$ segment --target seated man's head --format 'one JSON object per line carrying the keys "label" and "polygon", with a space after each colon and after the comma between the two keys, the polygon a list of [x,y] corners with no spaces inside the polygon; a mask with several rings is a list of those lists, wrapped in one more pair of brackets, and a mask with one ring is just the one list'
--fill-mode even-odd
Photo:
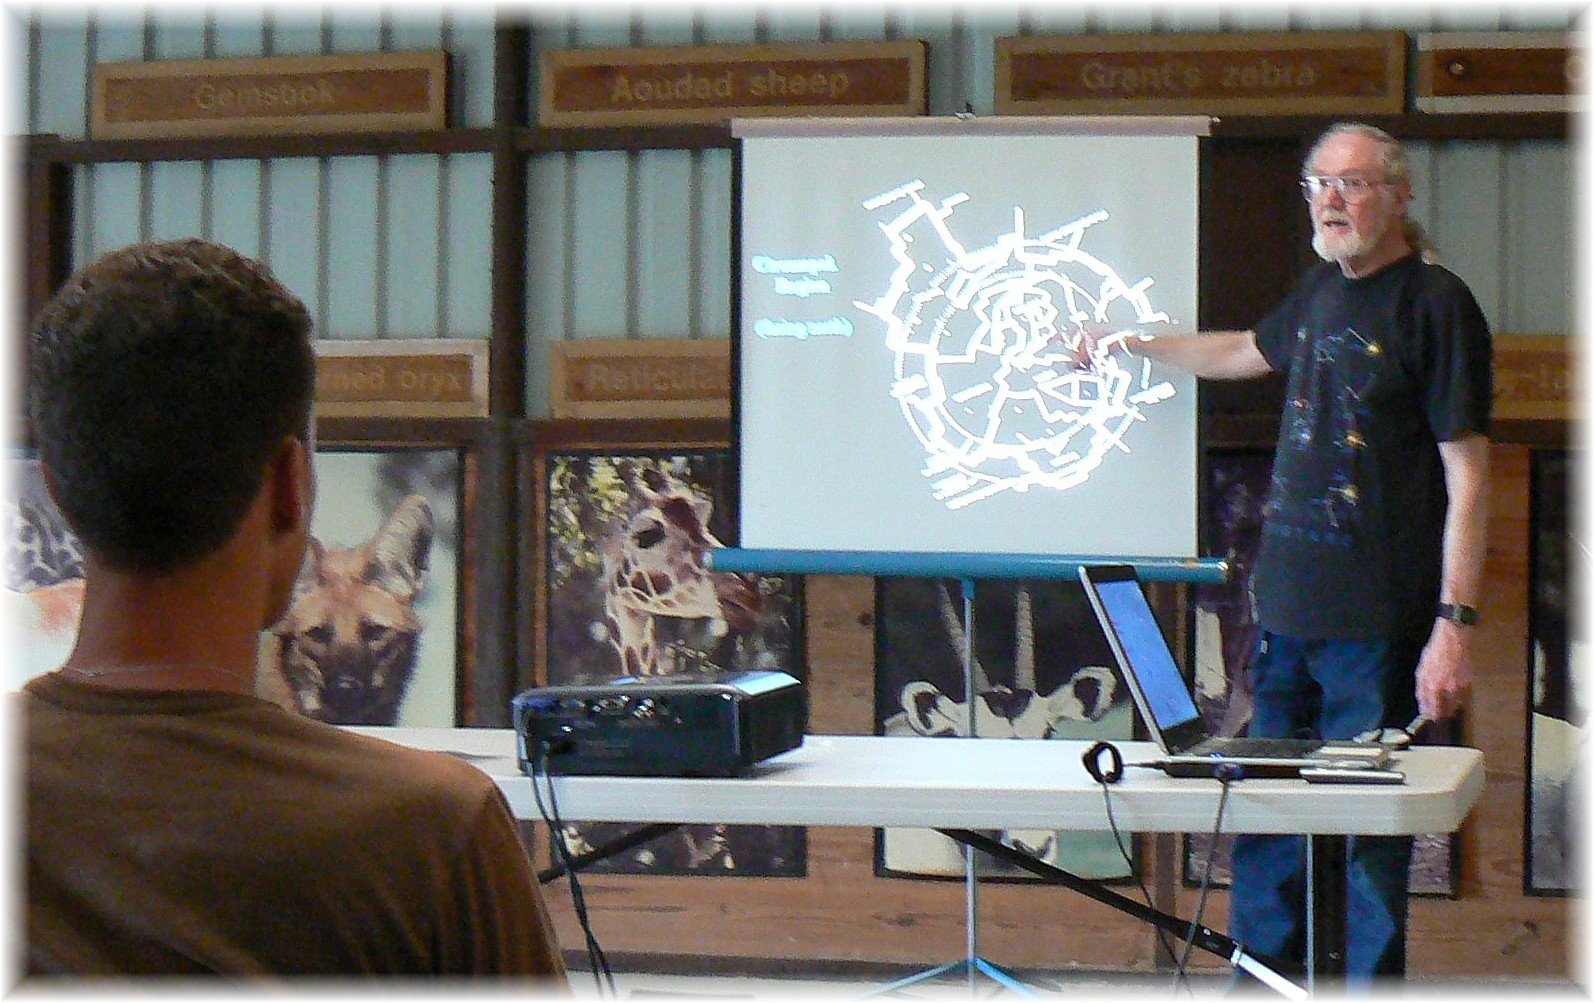
{"label": "seated man's head", "polygon": [[61,512],[95,561],[119,572],[162,576],[193,564],[231,541],[274,465],[294,439],[307,457],[311,434],[315,362],[310,340],[311,320],[303,304],[260,264],[216,243],[191,239],[137,244],[109,253],[74,274],[38,315],[31,335],[28,358],[27,412],[38,454]]}

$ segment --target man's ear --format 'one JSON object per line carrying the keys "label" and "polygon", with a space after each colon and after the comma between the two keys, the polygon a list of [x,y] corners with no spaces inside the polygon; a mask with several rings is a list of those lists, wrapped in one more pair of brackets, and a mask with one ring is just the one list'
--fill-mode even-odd
{"label": "man's ear", "polygon": [[272,529],[280,533],[293,533],[307,530],[310,518],[313,499],[313,486],[310,456],[304,442],[296,436],[288,436],[273,461],[270,477]]}
{"label": "man's ear", "polygon": [[58,483],[52,469],[41,460],[38,460],[38,467],[47,496],[58,512],[61,511]]}

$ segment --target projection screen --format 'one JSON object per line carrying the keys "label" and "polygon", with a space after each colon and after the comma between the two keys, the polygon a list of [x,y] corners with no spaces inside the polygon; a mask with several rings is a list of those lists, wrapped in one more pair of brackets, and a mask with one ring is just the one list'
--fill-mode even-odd
{"label": "projection screen", "polygon": [[1197,555],[1197,400],[1192,377],[1133,356],[1119,345],[1082,357],[1082,334],[1194,334],[1197,311],[1197,142],[1206,119],[750,119],[733,122],[739,166],[735,420],[740,463],[740,547],[770,549],[1192,557]]}

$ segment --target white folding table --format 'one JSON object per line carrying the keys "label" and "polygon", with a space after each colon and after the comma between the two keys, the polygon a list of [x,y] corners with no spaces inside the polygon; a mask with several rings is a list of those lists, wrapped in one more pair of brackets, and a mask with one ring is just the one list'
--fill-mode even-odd
{"label": "white folding table", "polygon": [[[1110,827],[1101,785],[1084,768],[1085,741],[948,740],[936,738],[810,735],[799,748],[754,765],[745,775],[731,778],[552,776],[551,781],[562,816],[589,821],[695,824],[705,823],[936,828],[958,839],[966,830],[1016,828],[1104,831]],[[1401,785],[1321,785],[1294,779],[1243,779],[1232,783],[1224,811],[1223,832],[1309,835],[1313,859],[1313,973],[1343,973],[1345,842],[1350,835],[1413,835],[1456,831],[1484,788],[1482,753],[1472,748],[1431,746],[1395,752],[1391,766],[1407,776]],[[1207,832],[1213,827],[1222,790],[1219,780],[1176,778],[1133,765],[1158,758],[1150,742],[1123,742],[1117,744],[1129,769],[1109,791],[1116,825],[1125,832]],[[495,779],[518,818],[540,820],[531,779],[520,769],[515,732],[508,729],[351,728],[413,747],[448,752],[471,762]]]}

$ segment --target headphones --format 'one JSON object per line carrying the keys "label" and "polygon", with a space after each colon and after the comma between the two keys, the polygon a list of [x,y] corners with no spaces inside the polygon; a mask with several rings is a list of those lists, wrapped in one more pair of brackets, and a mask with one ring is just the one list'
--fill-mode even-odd
{"label": "headphones", "polygon": [[[1124,763],[1121,752],[1111,742],[1097,741],[1082,754],[1082,763],[1087,773],[1099,784],[1106,785],[1118,783],[1124,777]],[[1212,776],[1222,782],[1227,783],[1243,779],[1245,775],[1244,767],[1238,763],[1218,761],[1213,766]],[[1103,766],[1104,756],[1107,762]]]}
{"label": "headphones", "polygon": [[[1098,784],[1113,784],[1122,780],[1124,773],[1124,764],[1120,751],[1110,742],[1098,741],[1083,753],[1082,762],[1086,771]],[[1102,759],[1105,754],[1108,764],[1103,768]]]}

